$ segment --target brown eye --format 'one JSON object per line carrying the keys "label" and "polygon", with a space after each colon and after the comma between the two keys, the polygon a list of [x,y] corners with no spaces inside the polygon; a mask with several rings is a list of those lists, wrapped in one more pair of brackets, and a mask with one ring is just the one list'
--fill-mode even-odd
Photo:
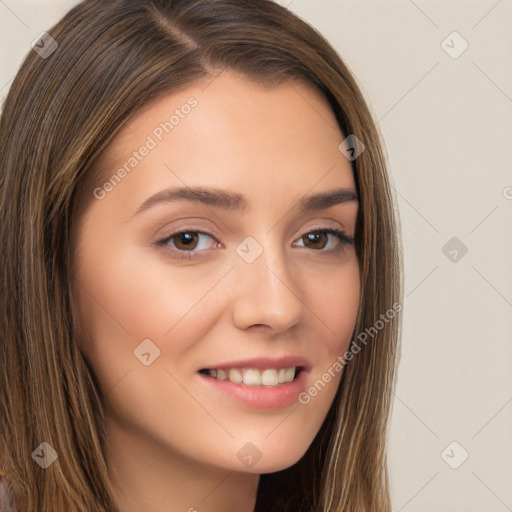
{"label": "brown eye", "polygon": [[198,232],[186,231],[188,232],[182,232],[171,236],[169,239],[174,239],[174,246],[179,250],[191,250],[196,248],[199,239]]}
{"label": "brown eye", "polygon": [[164,248],[171,256],[179,258],[189,258],[198,257],[205,249],[212,249],[220,246],[215,237],[209,233],[192,229],[175,232],[168,235],[164,238],[155,242],[156,245]]}
{"label": "brown eye", "polygon": [[326,245],[328,241],[328,233],[320,231],[316,231],[307,234],[302,237],[305,241],[305,247],[313,249],[323,249]]}
{"label": "brown eye", "polygon": [[[322,252],[330,252],[328,251],[339,249],[343,246],[354,244],[354,239],[347,236],[343,231],[337,229],[327,228],[312,231],[304,235],[300,239],[304,244],[302,247],[310,249],[319,250],[326,250]],[[327,249],[326,248],[329,244],[329,237],[336,239],[338,243]]]}

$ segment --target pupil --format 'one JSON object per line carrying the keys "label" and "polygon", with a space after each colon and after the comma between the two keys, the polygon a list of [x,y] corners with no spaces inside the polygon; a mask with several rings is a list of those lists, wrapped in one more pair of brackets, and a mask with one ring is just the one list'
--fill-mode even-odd
{"label": "pupil", "polygon": [[178,245],[181,245],[186,248],[193,248],[194,244],[194,238],[197,238],[189,232],[183,232],[179,237]]}
{"label": "pupil", "polygon": [[[314,244],[318,244],[319,237],[325,236],[324,235],[324,233],[309,233],[307,236],[309,241],[313,243]],[[320,248],[324,247],[322,246],[324,245],[320,244],[322,247]]]}

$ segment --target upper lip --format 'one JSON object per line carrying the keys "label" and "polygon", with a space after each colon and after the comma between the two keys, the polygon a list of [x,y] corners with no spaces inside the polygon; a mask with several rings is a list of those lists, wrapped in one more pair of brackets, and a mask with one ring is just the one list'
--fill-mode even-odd
{"label": "upper lip", "polygon": [[220,369],[243,368],[270,369],[272,368],[277,369],[293,367],[299,368],[305,371],[310,371],[312,367],[311,363],[305,358],[301,356],[291,355],[276,357],[262,357],[240,360],[218,363],[203,367],[200,369]]}

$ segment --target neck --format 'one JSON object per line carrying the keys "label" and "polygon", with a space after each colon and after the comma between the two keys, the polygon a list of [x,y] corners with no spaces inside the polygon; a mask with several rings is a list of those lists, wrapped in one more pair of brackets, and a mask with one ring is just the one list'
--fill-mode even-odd
{"label": "neck", "polygon": [[239,472],[210,465],[186,457],[134,432],[129,431],[110,419],[107,425],[108,446],[107,451],[107,462],[109,473],[116,495],[119,512],[224,512],[229,509],[239,512],[254,512],[259,478],[258,474]]}

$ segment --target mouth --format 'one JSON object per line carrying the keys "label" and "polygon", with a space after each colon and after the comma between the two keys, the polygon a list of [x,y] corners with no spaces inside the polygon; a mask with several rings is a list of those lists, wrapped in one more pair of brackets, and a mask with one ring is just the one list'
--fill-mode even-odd
{"label": "mouth", "polygon": [[282,368],[252,368],[248,367],[232,368],[206,368],[199,370],[199,373],[216,380],[227,381],[252,387],[276,387],[293,382],[305,369],[305,367],[297,366],[290,366]]}
{"label": "mouth", "polygon": [[309,374],[313,367],[310,361],[299,355],[286,355],[279,357],[259,357],[234,361],[234,360],[215,363],[208,367],[203,367],[196,372],[199,377],[214,393],[214,398],[218,395],[241,402],[255,410],[279,410],[296,405],[298,395],[305,390],[309,381]]}

